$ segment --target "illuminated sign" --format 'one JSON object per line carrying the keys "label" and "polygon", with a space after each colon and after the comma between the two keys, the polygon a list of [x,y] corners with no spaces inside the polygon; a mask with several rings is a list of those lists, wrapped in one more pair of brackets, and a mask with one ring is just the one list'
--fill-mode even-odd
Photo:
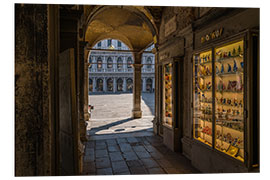
{"label": "illuminated sign", "polygon": [[223,32],[223,28],[221,28],[219,29],[214,31],[208,34],[201,37],[201,43],[203,43],[213,39],[217,38],[221,36]]}

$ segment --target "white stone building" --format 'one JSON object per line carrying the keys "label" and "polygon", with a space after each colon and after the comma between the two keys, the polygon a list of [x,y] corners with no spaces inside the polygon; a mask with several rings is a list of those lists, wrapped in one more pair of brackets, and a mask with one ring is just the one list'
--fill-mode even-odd
{"label": "white stone building", "polygon": [[[131,52],[127,52],[119,51],[121,52],[113,51],[99,51],[101,49],[130,50],[125,44],[120,41],[113,39],[107,39],[102,41],[101,41],[94,46],[93,49],[99,49],[99,50],[92,50],[89,55],[89,62],[91,65],[89,68],[89,93],[115,93],[132,92],[133,86],[133,70],[132,65],[134,61],[133,57]],[[143,53],[142,62],[143,65],[141,70],[142,72],[141,76],[142,80],[142,92],[154,92],[155,72],[155,67],[154,65],[155,61],[155,57],[153,53]],[[150,51],[154,47],[152,46],[144,51]]]}

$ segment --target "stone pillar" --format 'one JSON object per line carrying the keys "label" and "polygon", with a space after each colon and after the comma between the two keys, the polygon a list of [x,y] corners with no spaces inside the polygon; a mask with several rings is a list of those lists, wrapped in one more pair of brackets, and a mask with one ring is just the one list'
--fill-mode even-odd
{"label": "stone pillar", "polygon": [[142,88],[142,92],[146,92],[146,78],[144,76],[143,80],[142,84],[143,82]]}
{"label": "stone pillar", "polygon": [[107,69],[107,64],[105,56],[103,56],[102,63],[103,61],[102,65],[104,73]]}
{"label": "stone pillar", "polygon": [[154,81],[152,77],[152,90],[155,89],[155,79]]}
{"label": "stone pillar", "polygon": [[133,66],[134,70],[133,79],[134,79],[133,84],[134,84],[133,91],[133,104],[132,117],[135,118],[140,118],[142,117],[141,104],[141,66],[142,68],[141,60],[142,54],[140,53],[134,53],[134,56],[135,58]]}
{"label": "stone pillar", "polygon": [[93,82],[93,91],[91,92],[96,92],[96,77],[94,77],[92,78]]}
{"label": "stone pillar", "polygon": [[123,81],[123,92],[126,92],[127,90],[127,85],[126,80],[127,80],[124,76]]}
{"label": "stone pillar", "polygon": [[103,91],[106,92],[107,92],[107,84],[105,76],[103,79]]}
{"label": "stone pillar", "polygon": [[113,92],[115,93],[117,89],[117,87],[116,84],[117,86],[116,81],[116,77],[114,77],[113,80]]}
{"label": "stone pillar", "polygon": [[115,73],[117,70],[117,57],[115,55],[113,58],[113,67]]}

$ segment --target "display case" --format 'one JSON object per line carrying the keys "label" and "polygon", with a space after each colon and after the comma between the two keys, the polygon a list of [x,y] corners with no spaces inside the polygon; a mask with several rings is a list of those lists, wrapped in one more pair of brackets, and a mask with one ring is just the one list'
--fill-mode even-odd
{"label": "display case", "polygon": [[173,117],[173,111],[172,109],[173,105],[172,101],[173,97],[172,85],[172,76],[173,74],[172,63],[168,63],[163,66],[164,67],[163,72],[163,88],[164,86],[163,95],[164,108],[163,121],[163,125],[167,126],[172,127]]}
{"label": "display case", "polygon": [[222,44],[194,54],[193,59],[193,138],[212,147],[217,150],[226,154],[244,163],[245,131],[245,113],[244,109],[245,99],[245,93],[244,89],[245,85],[245,72],[244,68],[245,58],[244,38],[239,38],[228,43]]}

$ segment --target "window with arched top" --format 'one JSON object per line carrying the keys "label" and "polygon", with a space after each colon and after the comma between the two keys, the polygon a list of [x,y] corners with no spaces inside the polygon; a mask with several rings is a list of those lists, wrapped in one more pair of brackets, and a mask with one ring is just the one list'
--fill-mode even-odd
{"label": "window with arched top", "polygon": [[146,65],[147,63],[147,69],[151,69],[152,67],[152,61],[151,57],[148,57],[147,60]]}
{"label": "window with arched top", "polygon": [[113,79],[111,78],[110,77],[107,81],[107,91],[113,91]]}
{"label": "window with arched top", "polygon": [[123,81],[120,77],[117,81],[117,91],[123,91]]}
{"label": "window with arched top", "polygon": [[107,68],[110,69],[113,67],[113,61],[110,56],[107,60]]}
{"label": "window with arched top", "polygon": [[97,79],[96,85],[97,83],[97,87],[96,87],[98,92],[104,91],[103,90],[103,80],[99,78],[100,79]]}
{"label": "window with arched top", "polygon": [[127,68],[132,68],[132,58],[130,57],[128,57],[127,62]]}
{"label": "window with arched top", "polygon": [[130,78],[129,77],[126,81],[127,87],[127,91],[132,92],[133,86],[133,80]]}
{"label": "window with arched top", "polygon": [[123,67],[123,61],[120,56],[119,58],[118,56],[117,63],[117,69],[122,69]]}
{"label": "window with arched top", "polygon": [[146,81],[146,91],[151,92],[152,90],[152,79],[150,78],[149,77]]}
{"label": "window with arched top", "polygon": [[100,70],[102,69],[102,61],[101,57],[98,57],[97,62],[97,69]]}
{"label": "window with arched top", "polygon": [[93,81],[90,77],[89,79],[89,91],[92,92],[93,90]]}

